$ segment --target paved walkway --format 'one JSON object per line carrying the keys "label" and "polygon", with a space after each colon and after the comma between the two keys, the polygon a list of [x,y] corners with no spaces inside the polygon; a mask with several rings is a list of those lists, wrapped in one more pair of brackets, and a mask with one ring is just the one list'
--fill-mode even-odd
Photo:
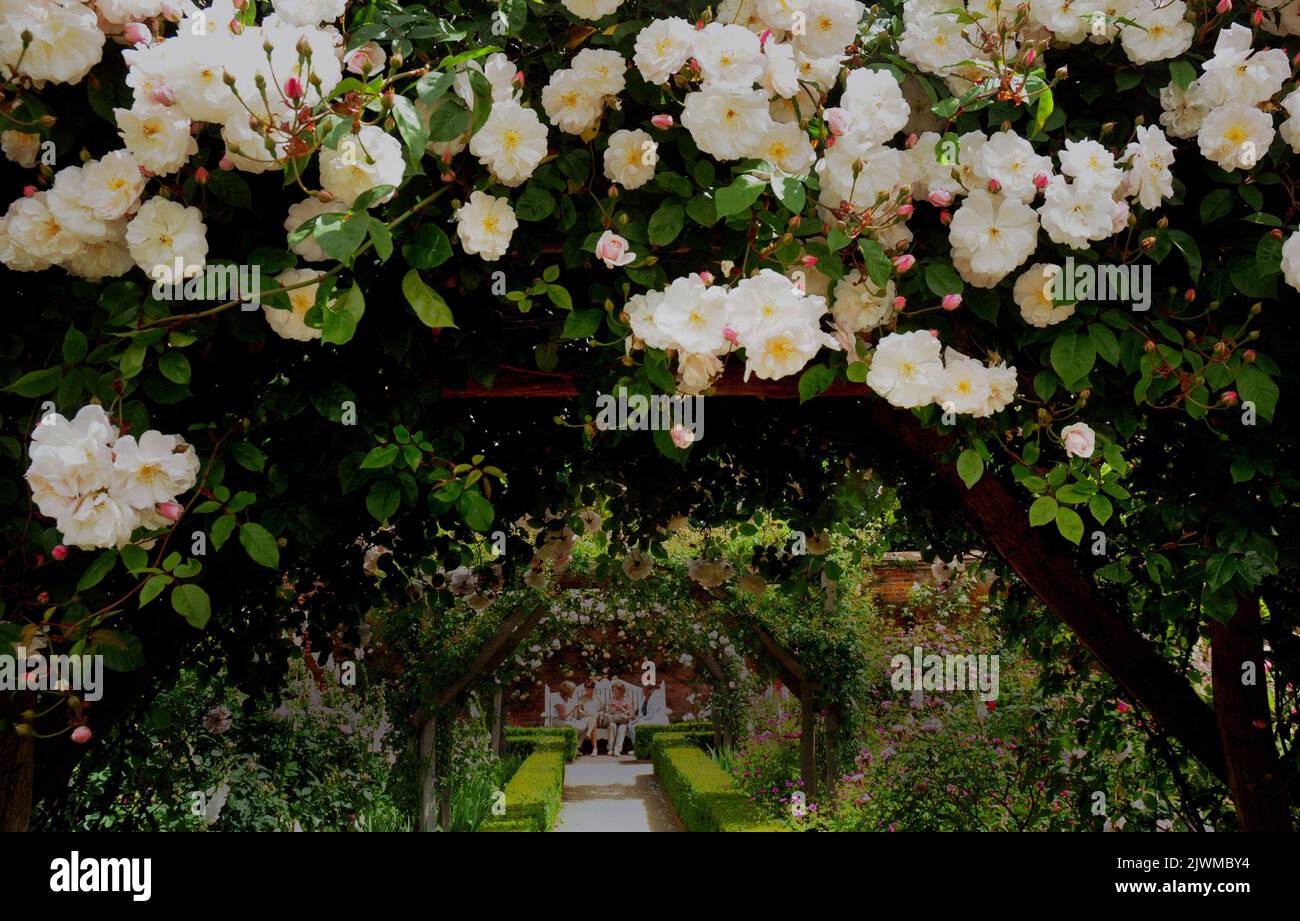
{"label": "paved walkway", "polygon": [[680,823],[663,794],[649,762],[607,756],[583,757],[566,766],[563,800],[555,831],[563,832],[682,831]]}

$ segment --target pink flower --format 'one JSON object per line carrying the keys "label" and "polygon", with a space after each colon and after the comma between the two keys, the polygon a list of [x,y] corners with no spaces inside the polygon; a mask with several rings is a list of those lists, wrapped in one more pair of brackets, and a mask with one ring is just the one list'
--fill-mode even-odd
{"label": "pink flower", "polygon": [[999,181],[995,179],[990,179],[987,187],[989,192],[996,194],[1001,191],[1001,185]]}
{"label": "pink flower", "polygon": [[672,115],[668,114],[657,114],[651,118],[652,125],[662,130],[667,130],[673,127],[674,123],[674,119]]}
{"label": "pink flower", "polygon": [[147,26],[142,23],[136,22],[129,22],[123,28],[123,37],[133,45],[147,45],[152,43],[153,37],[153,33]]}
{"label": "pink flower", "polygon": [[382,70],[386,62],[386,55],[384,51],[376,42],[369,41],[346,53],[344,60],[344,64],[348,71],[362,76]]}
{"label": "pink flower", "polygon": [[930,193],[927,198],[930,203],[936,207],[942,208],[951,205],[953,201],[953,196],[951,192],[943,189],[938,189]]}
{"label": "pink flower", "polygon": [[729,342],[734,345],[738,344],[738,331],[733,327],[728,325],[723,328],[723,337]]}
{"label": "pink flower", "polygon": [[695,434],[680,423],[673,426],[670,433],[673,442],[676,447],[683,450],[689,447],[696,439]]}
{"label": "pink flower", "polygon": [[1232,10],[1232,0],[1220,0],[1216,6],[1217,13],[1224,14]]}
{"label": "pink flower", "polygon": [[951,293],[944,296],[942,300],[942,306],[944,310],[953,311],[959,308],[962,303],[962,295],[955,293]]}
{"label": "pink flower", "polygon": [[64,545],[60,544],[53,547],[52,554],[53,558],[58,561],[62,561],[66,559],[69,554],[68,548]]}
{"label": "pink flower", "polygon": [[1085,458],[1091,457],[1095,449],[1095,433],[1086,423],[1078,422],[1063,428],[1060,434],[1067,455]]}
{"label": "pink flower", "polygon": [[92,739],[93,735],[91,730],[88,726],[82,725],[75,728],[71,735],[72,741],[78,744],[86,744]]}
{"label": "pink flower", "polygon": [[893,262],[896,271],[901,274],[906,272],[914,266],[916,261],[915,257],[911,254],[905,254],[894,257]]}
{"label": "pink flower", "polygon": [[296,77],[290,77],[285,81],[284,88],[284,92],[286,97],[291,100],[297,100],[302,98],[305,94],[305,89],[300,79]]}
{"label": "pink flower", "polygon": [[200,185],[204,185],[208,181],[209,173],[207,169],[203,167],[198,167],[195,172],[195,180]]}
{"label": "pink flower", "polygon": [[629,264],[636,260],[636,254],[628,250],[629,243],[625,238],[606,229],[596,244],[595,253],[605,264],[609,269]]}
{"label": "pink flower", "polygon": [[893,303],[893,309],[902,311],[906,307],[907,299],[903,296],[899,295],[894,298]]}
{"label": "pink flower", "polygon": [[173,500],[167,502],[159,503],[156,507],[156,511],[166,519],[173,522],[178,521],[183,512],[182,506]]}
{"label": "pink flower", "polygon": [[818,261],[817,257],[810,255],[805,255],[800,257],[800,261],[803,266],[807,268],[812,268],[817,265]]}
{"label": "pink flower", "polygon": [[849,113],[844,109],[837,106],[824,110],[824,121],[834,137],[839,137],[843,135],[849,130],[850,122]]}
{"label": "pink flower", "polygon": [[914,210],[914,205],[910,204],[905,204],[898,207],[897,212],[899,216],[905,218],[910,217]]}

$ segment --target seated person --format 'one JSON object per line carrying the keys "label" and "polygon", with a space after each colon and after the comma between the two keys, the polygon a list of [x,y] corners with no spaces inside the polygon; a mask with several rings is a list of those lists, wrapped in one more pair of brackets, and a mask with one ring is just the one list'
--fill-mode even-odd
{"label": "seated person", "polygon": [[588,738],[591,743],[591,755],[597,755],[597,728],[607,722],[603,706],[596,694],[596,684],[595,679],[589,677],[576,703],[576,710],[578,718],[584,721],[585,728],[580,732],[580,745],[582,737]]}
{"label": "seated person", "polygon": [[643,687],[643,698],[640,706],[637,710],[636,715],[628,725],[628,737],[635,742],[635,733],[638,725],[667,725],[669,721],[669,714],[660,703],[657,697],[655,684]]}
{"label": "seated person", "polygon": [[551,721],[553,726],[569,726],[577,730],[579,741],[594,732],[595,717],[588,718],[580,712],[580,701],[575,699],[576,685],[571,681],[565,681],[558,687],[558,697],[552,705]]}
{"label": "seated person", "polygon": [[621,756],[628,727],[636,714],[637,708],[627,691],[627,685],[620,680],[611,686],[609,703],[607,712],[609,751],[610,755]]}

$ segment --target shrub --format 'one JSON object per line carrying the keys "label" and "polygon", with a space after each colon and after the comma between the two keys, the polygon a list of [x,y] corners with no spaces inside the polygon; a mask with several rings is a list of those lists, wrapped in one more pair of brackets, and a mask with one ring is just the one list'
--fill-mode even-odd
{"label": "shrub", "polygon": [[506,742],[511,749],[525,755],[543,751],[562,751],[566,761],[576,759],[578,751],[578,736],[575,728],[567,727],[507,728],[506,733]]}
{"label": "shrub", "polygon": [[561,751],[550,746],[539,748],[527,757],[505,787],[505,813],[501,816],[489,816],[478,828],[482,831],[550,831],[558,814],[564,785],[565,754]]}
{"label": "shrub", "polygon": [[727,832],[787,830],[782,824],[763,815],[734,784],[732,778],[715,763],[706,752],[690,741],[687,734],[662,732],[653,749],[655,772],[667,797],[679,816],[686,831]]}
{"label": "shrub", "polygon": [[635,746],[635,754],[638,759],[649,760],[652,756],[653,745],[656,735],[663,733],[679,734],[684,733],[694,733],[702,737],[707,736],[707,741],[712,742],[713,736],[713,724],[708,721],[689,721],[666,725],[650,725],[637,727]]}

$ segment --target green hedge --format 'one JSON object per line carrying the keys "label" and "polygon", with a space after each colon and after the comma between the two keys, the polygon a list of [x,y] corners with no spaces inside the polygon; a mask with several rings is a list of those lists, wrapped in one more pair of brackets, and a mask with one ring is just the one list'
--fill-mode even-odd
{"label": "green hedge", "polygon": [[505,787],[505,814],[500,816],[489,816],[480,826],[479,831],[550,831],[559,813],[562,796],[566,758],[564,753],[555,743],[548,746],[541,745],[525,759]]}
{"label": "green hedge", "polygon": [[637,727],[635,745],[635,756],[641,760],[649,760],[652,756],[655,736],[662,733],[689,733],[702,734],[701,739],[711,744],[713,737],[713,724],[708,721],[691,721],[664,725],[649,725]]}
{"label": "green hedge", "polygon": [[784,831],[788,830],[783,824],[766,816],[735,786],[732,778],[702,749],[692,742],[687,733],[662,733],[653,747],[652,757],[656,775],[663,790],[688,832],[707,832]]}
{"label": "green hedge", "polygon": [[578,752],[578,735],[576,729],[566,726],[564,727],[544,727],[534,728],[512,727],[506,729],[506,742],[511,749],[526,755],[541,751],[562,751],[566,760],[575,760]]}

